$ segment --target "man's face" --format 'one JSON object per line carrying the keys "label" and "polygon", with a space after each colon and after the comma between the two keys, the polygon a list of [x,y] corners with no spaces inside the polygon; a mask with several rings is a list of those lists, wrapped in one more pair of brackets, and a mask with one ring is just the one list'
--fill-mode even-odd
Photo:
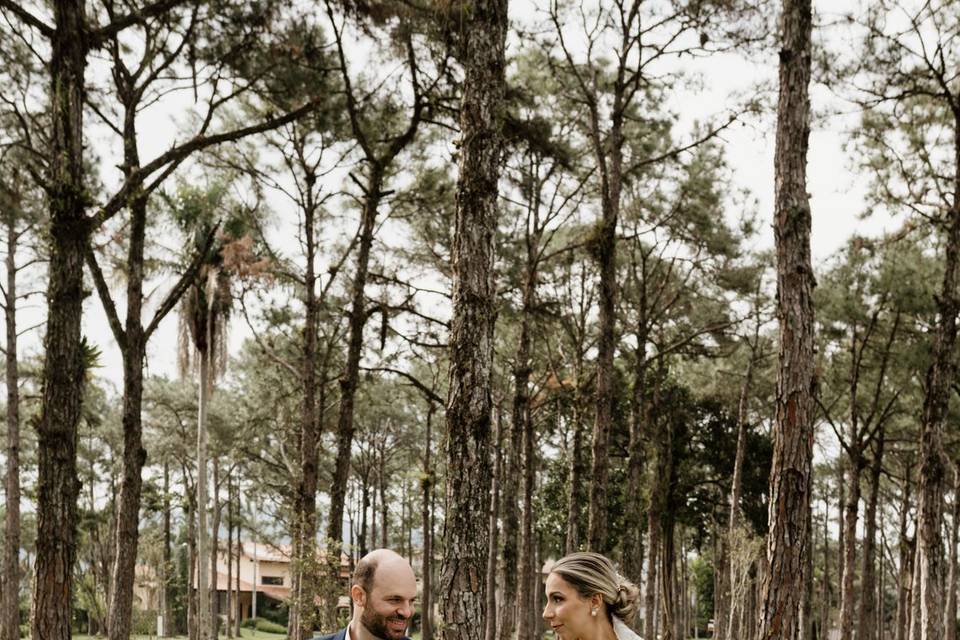
{"label": "man's face", "polygon": [[380,566],[375,573],[371,591],[366,595],[360,620],[369,633],[385,640],[398,640],[404,637],[409,621],[413,614],[417,592],[416,581],[408,565],[394,564]]}

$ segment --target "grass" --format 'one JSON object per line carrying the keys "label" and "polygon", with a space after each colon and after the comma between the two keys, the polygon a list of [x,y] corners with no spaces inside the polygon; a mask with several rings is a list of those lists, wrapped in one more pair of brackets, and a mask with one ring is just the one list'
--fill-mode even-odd
{"label": "grass", "polygon": [[[268,633],[253,629],[241,628],[241,638],[244,640],[286,640],[286,634],[280,634]],[[85,635],[73,635],[71,640],[104,640],[105,636],[98,637]],[[157,640],[157,635],[136,635],[132,634],[129,640]],[[168,640],[188,640],[187,636],[170,636]],[[219,638],[226,638],[225,634],[221,633]]]}
{"label": "grass", "polygon": [[[245,628],[241,628],[241,636],[242,640],[286,640],[286,634],[276,634]],[[98,636],[82,635],[73,635],[71,640],[104,640],[106,636],[96,637]],[[157,640],[157,636],[153,635],[135,635],[131,634],[130,640]],[[171,636],[168,640],[188,640],[187,636]],[[411,640],[420,640],[422,634],[418,631],[411,636]],[[226,638],[225,634],[221,633],[219,638]]]}

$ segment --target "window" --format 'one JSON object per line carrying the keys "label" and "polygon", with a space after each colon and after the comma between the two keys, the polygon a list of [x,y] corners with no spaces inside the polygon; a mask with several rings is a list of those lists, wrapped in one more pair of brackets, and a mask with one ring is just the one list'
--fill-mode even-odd
{"label": "window", "polygon": [[261,584],[266,585],[283,586],[283,576],[261,576]]}

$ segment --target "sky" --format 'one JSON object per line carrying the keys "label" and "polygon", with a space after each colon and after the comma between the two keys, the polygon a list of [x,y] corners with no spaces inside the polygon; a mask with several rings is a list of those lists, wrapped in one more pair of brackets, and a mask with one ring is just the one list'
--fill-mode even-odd
{"label": "sky", "polygon": [[[811,89],[813,111],[818,115],[811,132],[808,162],[808,186],[811,197],[812,221],[811,247],[815,267],[829,257],[854,233],[873,235],[893,228],[897,222],[879,214],[864,221],[861,216],[865,209],[866,180],[855,171],[851,157],[844,148],[847,133],[856,122],[856,115],[831,115],[850,111],[850,107],[824,87],[815,85]],[[749,60],[737,54],[723,54],[696,61],[691,70],[701,76],[700,88],[681,87],[675,92],[671,107],[677,114],[681,131],[714,115],[718,108],[730,104],[731,97],[754,91],[757,84],[766,81],[769,88],[776,85],[776,56],[766,61]],[[760,116],[751,116],[724,133],[722,139],[735,184],[748,190],[756,200],[756,209],[763,224],[756,242],[758,248],[772,247],[774,119],[770,113]],[[96,374],[120,391],[122,384],[121,358],[96,295],[90,295],[85,302],[83,332],[102,349],[101,367]],[[150,108],[141,115],[140,130],[147,132],[141,154],[143,159],[151,158],[169,147],[188,106],[186,101],[180,105]],[[176,375],[177,318],[175,311],[166,318],[148,346],[147,374]],[[511,4],[511,18],[514,23],[528,22],[536,13],[534,0],[517,0]],[[249,334],[240,319],[232,322],[231,348],[234,352]],[[23,350],[34,353],[39,351],[39,333],[33,332],[23,339]],[[111,154],[107,136],[101,133],[92,140],[106,158]],[[20,326],[29,326],[39,309],[25,311]],[[739,212],[730,210],[727,215],[733,220]]]}

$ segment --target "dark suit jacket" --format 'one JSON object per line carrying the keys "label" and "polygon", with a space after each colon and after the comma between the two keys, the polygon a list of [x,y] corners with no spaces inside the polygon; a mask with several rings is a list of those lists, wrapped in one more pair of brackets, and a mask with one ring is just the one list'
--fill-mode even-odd
{"label": "dark suit jacket", "polygon": [[[315,637],[314,640],[350,640],[347,631],[349,629],[345,627],[334,633],[320,637],[319,638]],[[401,640],[411,640],[409,637],[405,637]]]}

